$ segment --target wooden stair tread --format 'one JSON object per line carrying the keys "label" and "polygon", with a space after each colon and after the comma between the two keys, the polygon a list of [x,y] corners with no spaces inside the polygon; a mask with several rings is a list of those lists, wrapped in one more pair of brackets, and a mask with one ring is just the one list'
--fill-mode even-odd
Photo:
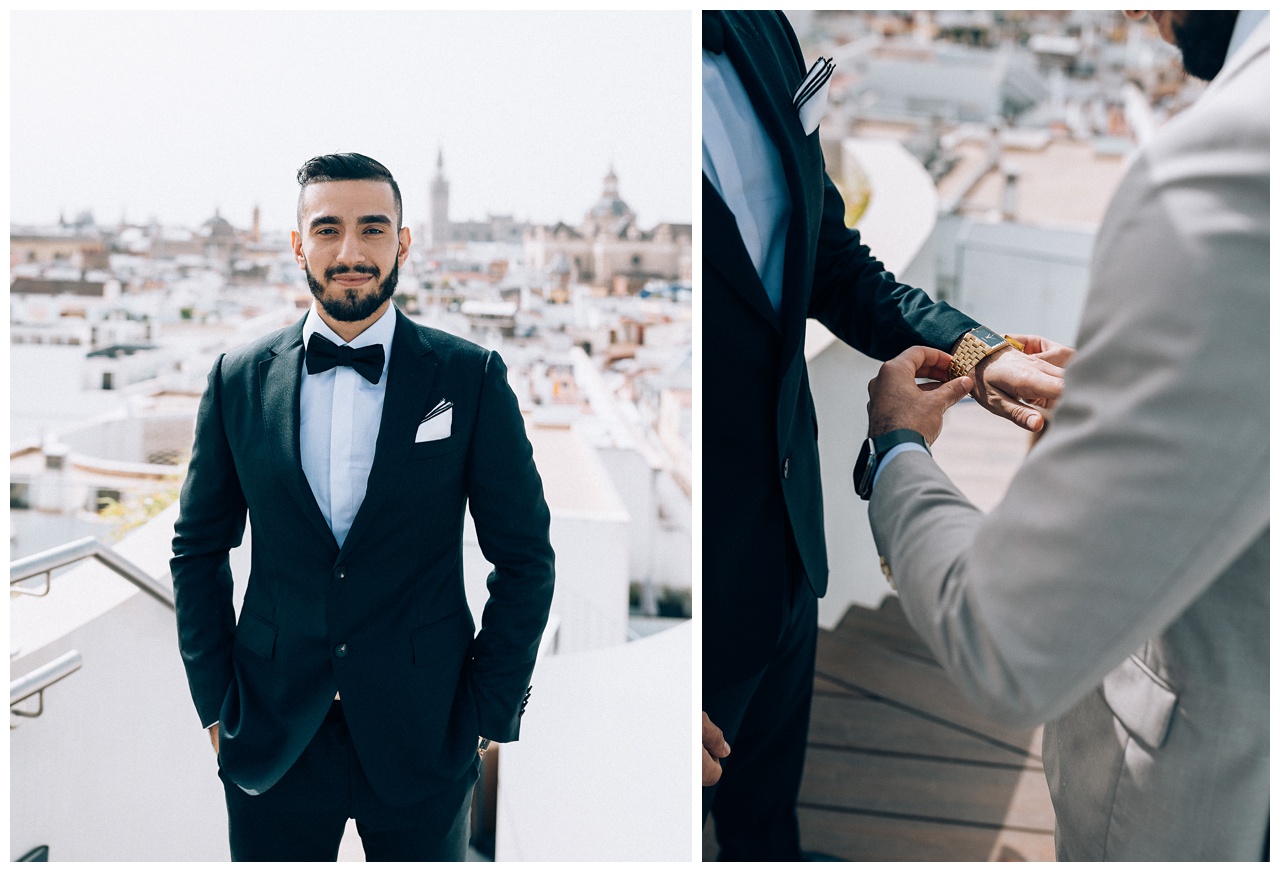
{"label": "wooden stair tread", "polygon": [[[1012,766],[1039,765],[1038,759],[977,737],[878,700],[856,695],[815,694],[811,714],[809,744],[816,745],[945,758],[954,760]],[[1038,732],[1033,737],[1031,750],[1039,752],[1040,741]]]}
{"label": "wooden stair tread", "polygon": [[1055,860],[1054,841],[1052,834],[1030,833],[1013,830],[995,830],[951,824],[896,819],[820,809],[802,806],[799,813],[804,849],[823,853],[849,861],[981,861],[998,860],[1049,862]]}
{"label": "wooden stair tread", "polygon": [[893,651],[918,658],[931,663],[937,662],[928,647],[909,626],[897,626],[883,621],[881,613],[855,607],[849,609],[832,633],[840,636],[874,641]]}
{"label": "wooden stair tread", "polygon": [[1000,828],[1008,827],[1052,834],[1055,822],[1044,773],[1038,769],[1023,769],[834,750],[810,745],[800,795],[800,803],[832,809],[855,810]]}
{"label": "wooden stair tread", "polygon": [[941,720],[1005,746],[1023,750],[1038,759],[1040,749],[1035,743],[1036,731],[1006,727],[978,713],[949,680],[941,667],[924,663],[888,649],[872,641],[847,637],[820,630],[817,651],[816,672],[828,681],[881,698],[924,716]]}

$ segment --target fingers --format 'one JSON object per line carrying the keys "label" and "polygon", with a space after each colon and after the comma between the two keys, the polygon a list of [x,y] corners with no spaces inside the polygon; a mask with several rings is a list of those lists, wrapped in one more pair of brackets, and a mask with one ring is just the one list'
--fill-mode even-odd
{"label": "fingers", "polygon": [[718,782],[722,774],[722,767],[716,759],[710,756],[705,749],[702,752],[702,786],[707,787],[712,786]]}
{"label": "fingers", "polygon": [[[1011,338],[1015,339],[1023,345],[1025,354],[1029,357],[1043,361],[1060,368],[1065,366],[1075,354],[1075,349],[1065,345],[1035,335],[1009,334]],[[1061,376],[1061,372],[1052,374]]]}
{"label": "fingers", "polygon": [[1066,366],[1074,356],[1075,350],[1064,346],[1057,349],[1044,352],[1037,356],[1037,359],[1042,360],[1061,368]]}
{"label": "fingers", "polygon": [[1075,355],[1075,349],[1067,346],[1054,343],[1046,343],[1044,349],[1035,355],[1034,359],[1041,360],[1060,368],[1066,366]]}
{"label": "fingers", "polygon": [[928,346],[912,346],[887,363],[891,366],[911,371],[915,377],[945,380],[951,357],[945,352]]}
{"label": "fingers", "polygon": [[1008,337],[1016,341],[1023,346],[1024,353],[1029,356],[1041,353],[1054,344],[1049,340],[1037,335],[1009,333]]}
{"label": "fingers", "polygon": [[702,717],[702,741],[704,750],[718,758],[726,757],[730,752],[729,746],[725,739],[721,730],[711,721],[704,711]]}
{"label": "fingers", "polygon": [[914,346],[907,349],[894,358],[882,364],[881,375],[895,381],[920,378],[925,378],[937,381],[945,381],[949,378],[948,369],[952,358],[947,353],[930,347]]}
{"label": "fingers", "polygon": [[1022,428],[1035,433],[1042,428],[1044,419],[1043,414],[1040,410],[1022,403],[998,391],[992,391],[988,397],[988,408],[995,413],[1012,421]]}
{"label": "fingers", "polygon": [[709,718],[705,712],[702,712],[702,783],[704,787],[714,785],[721,777],[722,769],[719,759],[728,756],[730,752],[729,746],[724,738],[723,733]]}
{"label": "fingers", "polygon": [[1044,360],[1030,357],[1009,348],[996,353],[979,363],[975,371],[988,389],[996,389],[1012,397],[1037,398],[1055,402],[1061,395],[1064,384],[1062,369]]}
{"label": "fingers", "polygon": [[932,393],[943,405],[944,410],[949,408],[968,395],[974,386],[974,380],[969,375],[939,384]]}

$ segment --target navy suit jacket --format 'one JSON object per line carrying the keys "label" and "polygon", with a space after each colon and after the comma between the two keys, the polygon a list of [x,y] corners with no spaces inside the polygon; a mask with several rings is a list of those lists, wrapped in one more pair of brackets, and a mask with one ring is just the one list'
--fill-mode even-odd
{"label": "navy suit jacket", "polygon": [[[474,763],[478,735],[502,742],[516,740],[536,653],[552,599],[554,560],[548,537],[549,515],[520,412],[499,355],[446,333],[416,325],[397,311],[383,413],[366,495],[342,548],[337,543],[302,473],[299,445],[299,398],[302,360],[301,322],[222,356],[214,366],[199,410],[193,453],[182,492],[171,563],[180,648],[201,723],[221,722],[219,764],[230,779],[254,794],[269,789],[299,757],[339,692],[353,743],[373,789],[395,806],[418,801],[457,779]],[[463,512],[469,501],[481,550],[494,566],[479,635],[466,602],[462,564]],[[241,542],[247,512],[252,530],[252,567],[239,620],[234,612],[228,551]],[[417,424],[442,398],[453,402],[451,434],[442,440],[415,443]]]}
{"label": "navy suit jacket", "polygon": [[[948,349],[976,323],[946,304],[932,301],[924,291],[898,282],[844,222],[845,204],[826,173],[817,131],[806,137],[791,99],[807,71],[799,45],[782,12],[704,12],[704,46],[722,47],[738,74],[763,127],[778,150],[793,205],[786,244],[781,312],[775,312],[741,239],[734,216],[708,179],[703,175],[703,676],[705,688],[718,689],[748,677],[766,664],[779,636],[789,571],[802,570],[816,596],[826,592],[827,569],[817,445],[818,427],[803,354],[806,319],[816,318],[850,346],[883,361],[916,344]],[[850,402],[856,402],[861,385],[850,385]]]}

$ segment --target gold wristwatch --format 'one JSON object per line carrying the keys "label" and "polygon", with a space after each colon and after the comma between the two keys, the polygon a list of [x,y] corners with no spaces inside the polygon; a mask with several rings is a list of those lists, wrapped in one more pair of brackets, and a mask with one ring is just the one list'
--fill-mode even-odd
{"label": "gold wristwatch", "polygon": [[953,352],[948,372],[949,378],[954,379],[969,373],[985,358],[1000,349],[1009,346],[1022,352],[1023,344],[1008,336],[1002,336],[983,326],[977,326],[963,336]]}

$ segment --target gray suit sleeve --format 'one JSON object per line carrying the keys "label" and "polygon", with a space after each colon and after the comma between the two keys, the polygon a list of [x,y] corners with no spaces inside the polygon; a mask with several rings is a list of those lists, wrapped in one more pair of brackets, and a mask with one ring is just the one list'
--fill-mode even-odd
{"label": "gray suit sleeve", "polygon": [[1066,370],[1066,389],[1050,430],[1017,473],[1003,502],[986,518],[968,503],[928,456],[905,454],[885,469],[871,500],[870,517],[877,545],[890,564],[906,614],[959,686],[986,712],[1014,724],[1033,725],[1062,713],[1126,658],[1171,623],[1269,527],[1268,369],[1269,173],[1264,126],[1232,138],[1205,122],[1180,126],[1131,168],[1101,229],[1077,356]]}

